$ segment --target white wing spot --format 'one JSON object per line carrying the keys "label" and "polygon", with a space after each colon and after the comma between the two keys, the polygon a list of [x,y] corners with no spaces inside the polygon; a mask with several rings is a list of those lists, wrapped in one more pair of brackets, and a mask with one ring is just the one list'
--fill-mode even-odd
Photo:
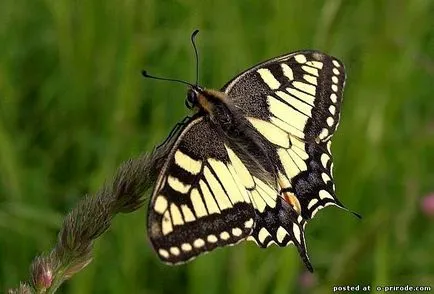
{"label": "white wing spot", "polygon": [[338,69],[337,68],[333,68],[333,72],[335,75],[339,75],[340,73]]}
{"label": "white wing spot", "polygon": [[330,157],[325,153],[322,154],[320,159],[322,164],[324,168],[327,168],[327,164],[330,159]]}
{"label": "white wing spot", "polygon": [[228,240],[230,237],[229,233],[225,231],[224,231],[220,233],[220,238],[223,240]]}
{"label": "white wing spot", "polygon": [[329,127],[330,125],[330,127],[333,126],[334,121],[333,117],[328,117],[326,120],[326,121]]}
{"label": "white wing spot", "polygon": [[180,253],[180,251],[178,247],[172,247],[169,249],[170,253],[171,253],[176,256],[178,256]]}
{"label": "white wing spot", "polygon": [[211,234],[212,235],[208,235],[207,237],[207,241],[210,243],[216,243],[218,240],[216,236]]}
{"label": "white wing spot", "polygon": [[317,202],[318,204],[318,200],[315,198],[313,199],[309,202],[307,209],[308,208],[309,211]]}
{"label": "white wing spot", "polygon": [[195,248],[199,248],[204,246],[205,244],[204,240],[200,238],[196,239],[193,243],[193,245]]}
{"label": "white wing spot", "polygon": [[156,199],[154,205],[154,211],[155,211],[160,214],[162,214],[167,210],[168,204],[167,200],[166,199],[163,195],[158,195]]}
{"label": "white wing spot", "polygon": [[291,68],[285,63],[282,63],[281,66],[283,73],[290,81],[294,79],[293,72]]}
{"label": "white wing spot", "polygon": [[334,105],[330,105],[329,108],[329,112],[333,115],[335,115],[336,111],[336,107]]}
{"label": "white wing spot", "polygon": [[334,65],[338,68],[341,66],[339,62],[336,60],[334,60],[332,61]]}
{"label": "white wing spot", "polygon": [[260,242],[260,243],[264,243],[265,239],[269,236],[271,236],[267,229],[263,228],[261,228],[258,234],[258,238]]}
{"label": "white wing spot", "polygon": [[301,54],[297,54],[299,55],[295,55],[294,58],[296,61],[297,62],[302,64],[307,62],[307,60],[305,56]]}
{"label": "white wing spot", "polygon": [[265,68],[262,68],[257,70],[262,79],[270,88],[274,90],[279,88],[280,87],[280,83],[274,76],[270,70]]}
{"label": "white wing spot", "polygon": [[324,182],[324,183],[328,183],[326,182],[331,181],[331,179],[327,173],[322,173],[321,175]]}
{"label": "white wing spot", "polygon": [[192,250],[192,246],[188,243],[183,243],[181,246],[181,248],[182,250],[187,252]]}
{"label": "white wing spot", "polygon": [[337,101],[337,97],[335,93],[332,93],[330,96],[331,101],[334,103],[338,102]]}
{"label": "white wing spot", "polygon": [[334,84],[331,86],[331,89],[335,92],[339,91],[338,90],[338,86]]}
{"label": "white wing spot", "polygon": [[335,76],[332,77],[332,82],[335,84],[339,83],[338,82],[338,78]]}
{"label": "white wing spot", "polygon": [[319,135],[319,139],[322,140],[324,140],[328,135],[329,131],[328,133],[328,129],[325,128],[324,127]]}
{"label": "white wing spot", "polygon": [[294,222],[293,225],[293,232],[296,239],[299,244],[301,241],[301,235],[299,227]]}
{"label": "white wing spot", "polygon": [[258,245],[259,245],[255,237],[251,236],[249,236],[245,239],[248,241],[253,241],[254,242]]}
{"label": "white wing spot", "polygon": [[233,228],[232,231],[232,235],[236,236],[237,237],[241,236],[242,232],[243,231],[239,228]]}
{"label": "white wing spot", "polygon": [[168,258],[169,256],[169,252],[167,250],[163,249],[159,249],[158,251],[160,255],[161,256],[165,258]]}
{"label": "white wing spot", "polygon": [[288,233],[287,232],[283,227],[279,226],[279,227],[276,233],[277,241],[280,243],[282,243],[283,240]]}
{"label": "white wing spot", "polygon": [[332,154],[331,153],[331,141],[329,141],[326,146],[328,153]]}
{"label": "white wing spot", "polygon": [[245,222],[244,225],[245,228],[252,228],[254,224],[254,222],[253,218],[251,218]]}
{"label": "white wing spot", "polygon": [[327,198],[334,200],[334,199],[330,193],[328,191],[324,190],[320,190],[319,193],[320,200],[321,199],[323,200]]}

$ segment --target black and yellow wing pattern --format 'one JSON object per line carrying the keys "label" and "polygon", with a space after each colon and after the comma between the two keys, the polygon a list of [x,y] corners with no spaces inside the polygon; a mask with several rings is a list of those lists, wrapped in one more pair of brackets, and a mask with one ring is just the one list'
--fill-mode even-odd
{"label": "black and yellow wing pattern", "polygon": [[[201,110],[192,117],[177,134],[153,192],[148,213],[148,231],[152,245],[161,259],[170,264],[185,262],[201,254],[223,246],[235,244],[246,239],[251,239],[264,248],[274,243],[280,246],[294,244],[308,269],[312,270],[307,254],[304,236],[305,223],[314,216],[319,209],[329,205],[343,206],[336,197],[332,171],[331,139],[339,123],[342,95],[345,82],[345,72],[343,64],[335,58],[316,51],[300,51],[275,58],[253,67],[235,77],[222,88],[222,95],[201,96]],[[271,175],[269,179],[250,167],[243,152],[252,157],[253,149],[243,150],[239,141],[248,139],[247,132],[235,142],[231,141],[233,137],[227,131],[238,127],[225,124],[225,132],[213,120],[213,116],[222,115],[213,105],[224,104],[229,121],[232,114],[242,116],[252,130],[259,134],[261,150],[256,156],[266,155],[267,160],[262,160],[262,165],[269,161],[271,166],[265,169]],[[194,86],[199,91],[206,91]]]}
{"label": "black and yellow wing pattern", "polygon": [[[305,248],[303,229],[304,221],[279,195],[277,190],[251,173],[231,147],[231,142],[225,142],[224,137],[219,135],[220,131],[201,116],[192,119],[177,138],[165,166],[157,181],[148,212],[148,230],[153,247],[163,261],[173,264],[185,262],[200,254],[223,246],[236,244],[252,235],[262,247],[266,247],[272,241],[281,246],[285,246],[291,242],[296,244],[301,256],[311,268]],[[263,225],[260,229],[257,224]]]}
{"label": "black and yellow wing pattern", "polygon": [[330,205],[343,206],[336,197],[332,171],[333,167],[331,151],[331,139],[339,123],[341,106],[346,76],[344,66],[338,59],[317,51],[300,51],[269,60],[242,73],[228,83],[222,89],[253,125],[277,151],[278,157],[274,160],[279,169],[279,179],[284,192],[293,194],[299,202],[302,217],[307,220],[312,218],[320,208]]}

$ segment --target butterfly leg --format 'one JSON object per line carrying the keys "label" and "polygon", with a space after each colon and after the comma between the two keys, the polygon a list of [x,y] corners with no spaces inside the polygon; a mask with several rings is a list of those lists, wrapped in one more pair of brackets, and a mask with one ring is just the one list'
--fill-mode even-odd
{"label": "butterfly leg", "polygon": [[165,145],[168,142],[173,138],[174,138],[177,133],[181,130],[184,125],[185,125],[189,122],[191,118],[190,116],[186,116],[182,121],[177,123],[173,128],[166,139],[160,144],[155,148],[158,149]]}

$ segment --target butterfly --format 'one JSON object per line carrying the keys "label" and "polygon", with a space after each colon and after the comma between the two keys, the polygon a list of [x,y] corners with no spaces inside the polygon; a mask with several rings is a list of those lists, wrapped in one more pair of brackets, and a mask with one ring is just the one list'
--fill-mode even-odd
{"label": "butterfly", "polygon": [[307,252],[304,231],[306,223],[321,209],[331,204],[346,209],[336,197],[332,169],[331,139],[339,123],[341,106],[346,75],[342,61],[318,51],[304,50],[283,55],[258,64],[236,76],[218,91],[201,87],[196,84],[189,84],[186,100],[187,107],[197,110],[194,114],[178,124],[165,143],[170,145],[168,155],[160,172],[153,191],[148,211],[148,234],[154,250],[163,262],[173,264],[186,262],[199,255],[227,245],[233,245],[245,240],[254,240],[262,249],[276,243],[279,247],[294,244],[307,268],[313,270]]}

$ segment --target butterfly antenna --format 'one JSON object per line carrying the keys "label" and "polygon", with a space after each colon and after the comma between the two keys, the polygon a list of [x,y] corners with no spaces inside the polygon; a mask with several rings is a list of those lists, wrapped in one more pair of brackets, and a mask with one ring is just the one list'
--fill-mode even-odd
{"label": "butterfly antenna", "polygon": [[187,85],[188,85],[194,88],[195,86],[192,84],[188,82],[181,80],[177,79],[165,78],[155,76],[148,74],[149,73],[145,70],[142,70],[142,73],[143,77],[148,78],[149,78],[157,80],[170,81],[181,83]]}
{"label": "butterfly antenna", "polygon": [[195,42],[195,38],[199,31],[197,28],[192,34],[191,37],[192,46],[193,46],[195,54],[196,66],[196,80],[195,85],[197,86],[198,84],[199,70],[198,53],[197,48]]}

